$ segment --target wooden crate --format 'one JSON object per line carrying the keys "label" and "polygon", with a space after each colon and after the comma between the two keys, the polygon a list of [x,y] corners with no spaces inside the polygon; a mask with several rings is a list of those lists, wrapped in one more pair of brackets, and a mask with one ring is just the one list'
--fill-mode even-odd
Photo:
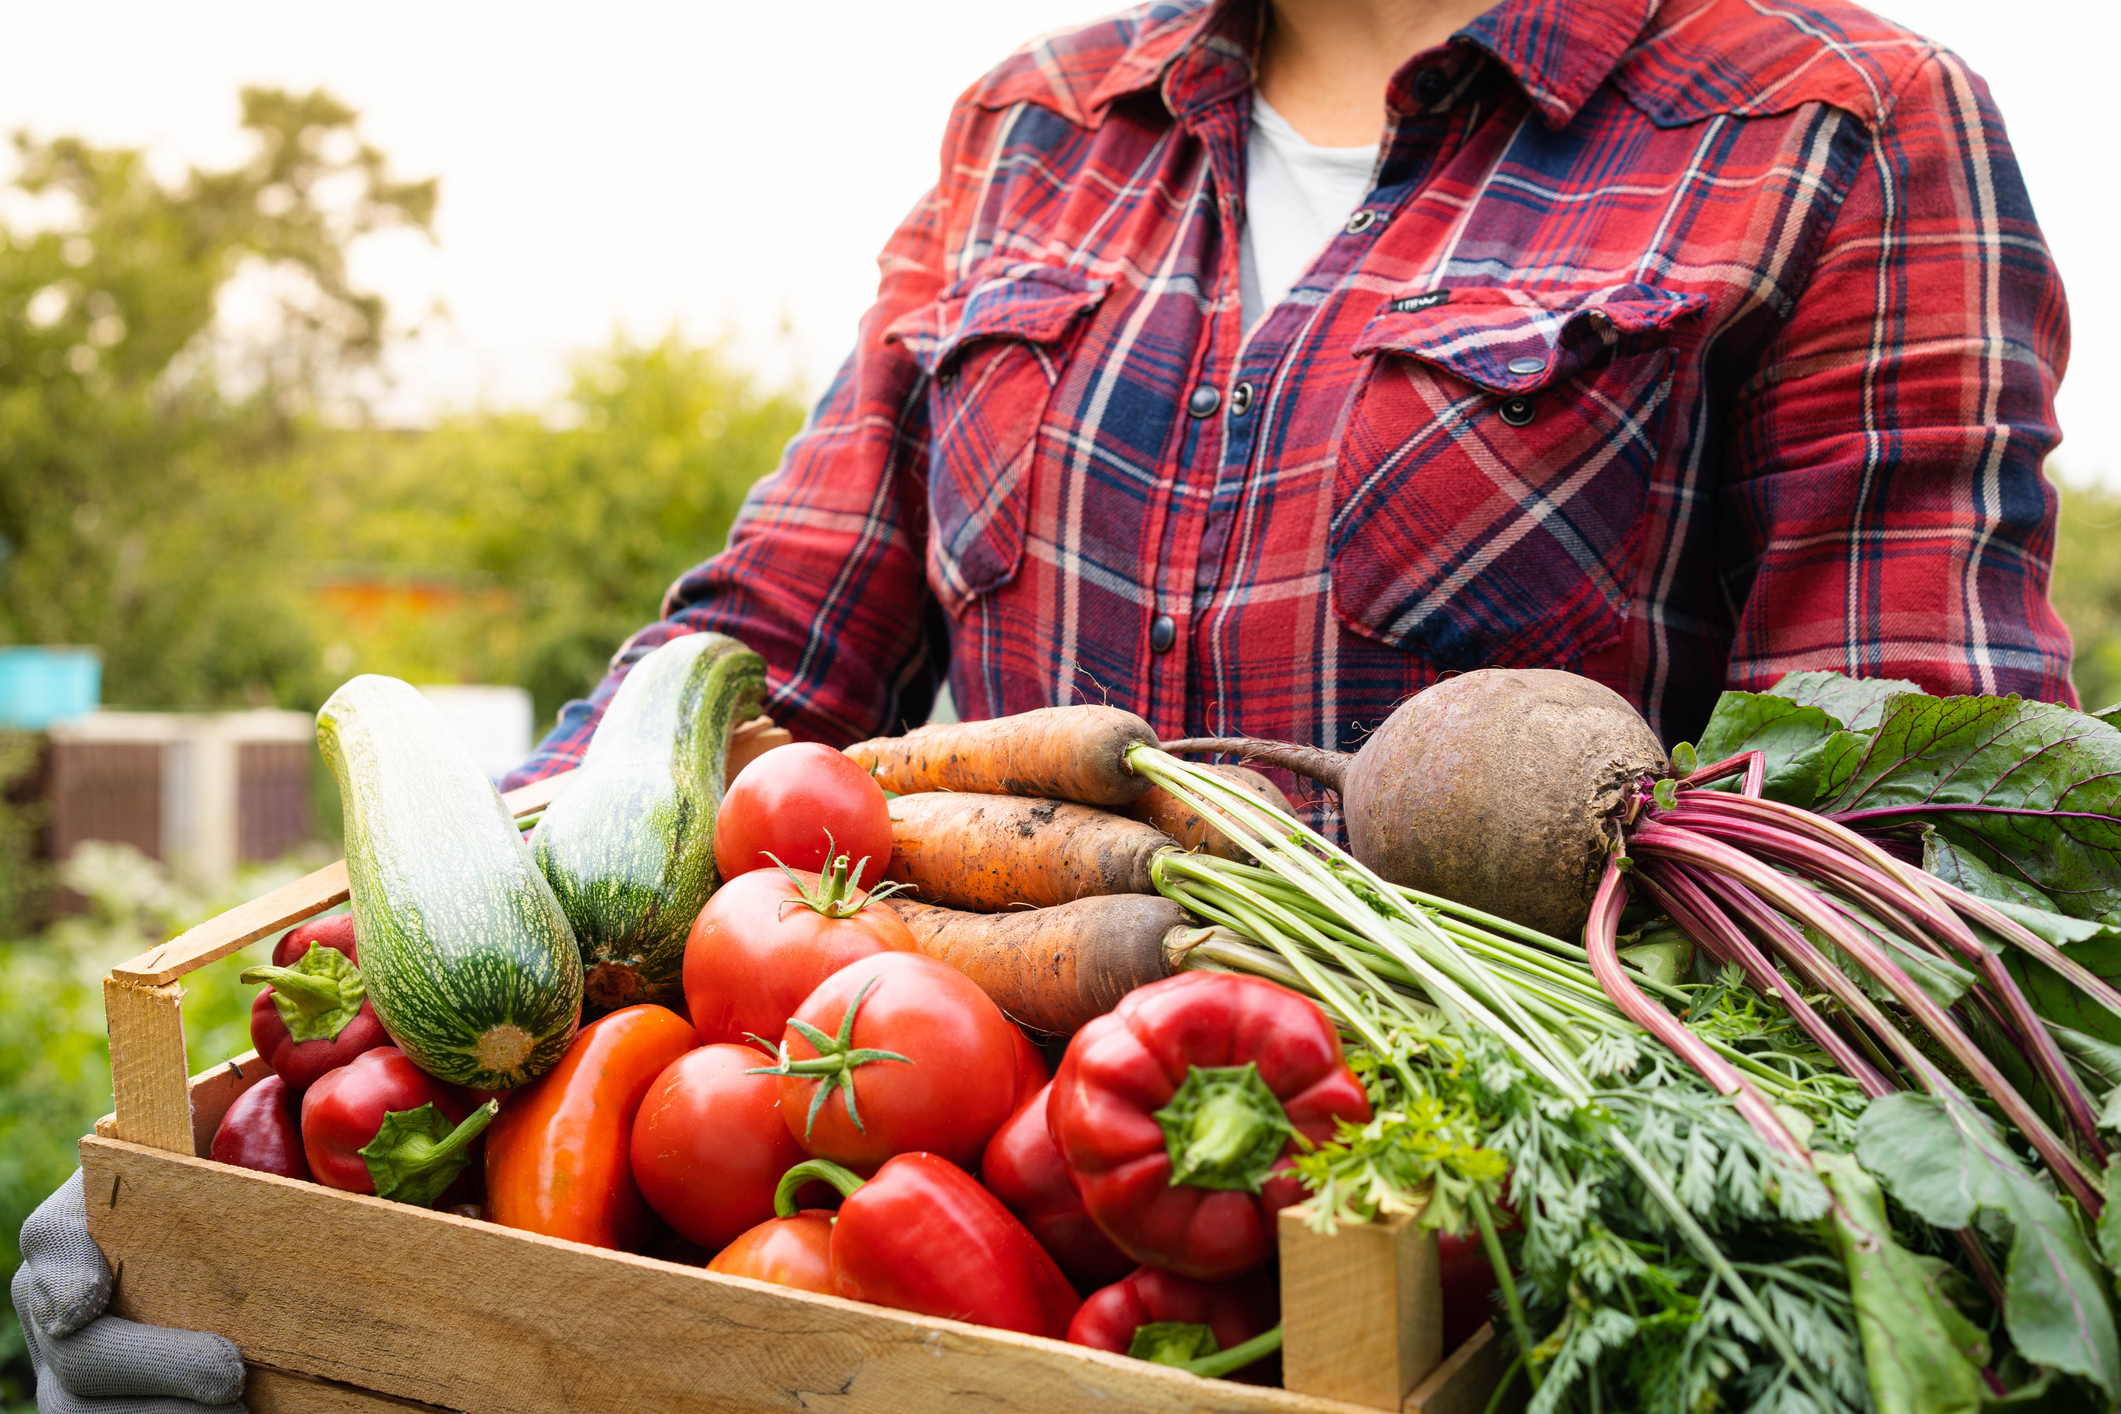
{"label": "wooden crate", "polygon": [[[1289,1213],[1280,1225],[1287,1390],[1215,1380],[1059,1342],[799,1292],[218,1164],[202,1157],[228,1105],[270,1071],[253,1052],[190,1076],[181,1025],[182,976],[346,898],[343,862],[242,906],[112,970],[105,982],[116,1110],[80,1143],[91,1232],[118,1272],[113,1310],[141,1321],[220,1332],[237,1343],[251,1372],[246,1397],[258,1414],[367,1414],[433,1408],[500,1414],[811,1410],[919,1414],[1144,1410],[1212,1414],[1350,1414],[1382,1408],[1417,1414],[1481,1414],[1503,1370],[1499,1348],[1487,1332],[1442,1361],[1435,1243],[1403,1221],[1318,1235]],[[508,797],[518,816],[542,807],[565,783],[558,777]]]}

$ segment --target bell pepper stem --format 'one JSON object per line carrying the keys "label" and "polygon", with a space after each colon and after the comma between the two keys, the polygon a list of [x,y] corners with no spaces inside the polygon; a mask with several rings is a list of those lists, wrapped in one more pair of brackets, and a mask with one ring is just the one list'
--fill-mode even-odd
{"label": "bell pepper stem", "polygon": [[1176,1367],[1205,1378],[1218,1378],[1237,1371],[1280,1349],[1283,1342],[1282,1326],[1276,1325],[1272,1329],[1235,1346]]}
{"label": "bell pepper stem", "polygon": [[358,967],[344,955],[321,944],[312,944],[307,954],[290,967],[264,965],[245,969],[238,978],[245,984],[270,983],[273,1003],[292,1040],[335,1039],[360,1011],[367,989]]}
{"label": "bell pepper stem", "polygon": [[379,1197],[429,1207],[469,1164],[468,1148],[498,1113],[499,1103],[490,1099],[454,1127],[432,1102],[414,1110],[387,1112],[375,1138],[357,1153],[366,1161]]}
{"label": "bell pepper stem", "polygon": [[276,996],[286,998],[306,1016],[321,1015],[342,1005],[342,992],[338,985],[319,976],[302,973],[290,968],[266,965],[245,969],[239,976],[239,981],[246,985],[265,984],[273,987]]}
{"label": "bell pepper stem", "polygon": [[830,1184],[839,1191],[843,1198],[850,1197],[867,1182],[845,1167],[825,1159],[811,1159],[790,1168],[780,1181],[775,1192],[775,1213],[779,1218],[792,1218],[799,1212],[796,1200],[797,1193],[807,1183],[820,1180]]}

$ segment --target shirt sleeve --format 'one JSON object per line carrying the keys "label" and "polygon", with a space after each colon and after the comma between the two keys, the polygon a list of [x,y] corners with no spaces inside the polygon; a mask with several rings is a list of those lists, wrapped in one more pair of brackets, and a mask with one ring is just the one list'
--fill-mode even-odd
{"label": "shirt sleeve", "polygon": [[2052,399],[2068,355],[2065,296],[1987,87],[1951,54],[1930,57],[1903,83],[1822,242],[1810,282],[1737,401],[1719,515],[1722,565],[1736,618],[1728,685],[1760,690],[1792,670],[1830,669],[1861,676],[1910,678],[1932,693],[2011,693],[2074,705],[2068,634],[2048,602],[2057,499],[2041,468],[2059,438]]}
{"label": "shirt sleeve", "polygon": [[566,704],[554,729],[502,784],[510,789],[574,767],[630,666],[662,643],[689,633],[712,630],[737,638],[764,656],[768,667],[767,712],[799,738],[839,746],[926,718],[947,661],[947,635],[925,580],[927,448],[923,376],[916,361],[884,332],[901,315],[935,299],[942,289],[942,217],[946,194],[940,187],[916,206],[881,255],[880,297],[863,319],[855,349],[774,471],[753,488],[735,520],[727,548],[681,576],[664,597],[660,618],[628,638],[589,697]]}

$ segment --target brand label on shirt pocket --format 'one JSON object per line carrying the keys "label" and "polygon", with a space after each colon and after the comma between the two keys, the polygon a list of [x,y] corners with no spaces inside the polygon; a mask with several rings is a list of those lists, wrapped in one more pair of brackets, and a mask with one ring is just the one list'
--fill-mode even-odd
{"label": "brand label on shirt pocket", "polygon": [[1706,299],[1640,284],[1560,297],[1494,289],[1455,289],[1448,300],[1409,309],[1395,299],[1365,328],[1354,351],[1372,362],[1352,401],[1338,451],[1330,541],[1332,602],[1340,619],[1358,633],[1451,667],[1565,665],[1615,641],[1625,623],[1647,491],[1676,360],[1673,328],[1700,315]]}
{"label": "brand label on shirt pocket", "polygon": [[1065,343],[1079,316],[1099,304],[1107,287],[1072,268],[996,260],[953,285],[934,303],[902,316],[886,330],[885,340],[902,344],[929,375],[928,578],[949,613],[962,614],[974,600],[1010,582],[1020,566],[1037,433],[1060,373]]}

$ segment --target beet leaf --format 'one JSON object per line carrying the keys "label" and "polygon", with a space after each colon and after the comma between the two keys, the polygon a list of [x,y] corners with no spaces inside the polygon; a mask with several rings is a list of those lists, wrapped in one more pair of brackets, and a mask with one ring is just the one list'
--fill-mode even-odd
{"label": "beet leaf", "polygon": [[2030,1174],[1993,1124],[1962,1096],[1901,1093],[1874,1100],[1858,1122],[1857,1159],[1910,1211],[1935,1226],[1953,1230],[1973,1224],[1977,1210],[1991,1213],[2011,1225],[2004,1321],[2015,1347],[2026,1360],[2086,1377],[2111,1396],[2121,1391],[2121,1352],[2108,1293],[2108,1277],[2075,1220],[2053,1193]]}
{"label": "beet leaf", "polygon": [[2066,915],[2121,923],[2121,730],[2073,709],[2008,697],[1938,698],[1905,693],[1892,698],[1845,787],[1816,807],[1856,829],[1928,824],[1948,843],[1999,876],[2043,893]]}
{"label": "beet leaf", "polygon": [[1787,674],[1769,690],[1771,694],[1822,710],[1851,731],[1865,734],[1879,726],[1887,700],[1895,695],[1923,692],[1917,683],[1904,680],[1849,677],[1835,672],[1811,671]]}
{"label": "beet leaf", "polygon": [[1722,693],[1695,752],[1702,762],[1718,762],[1747,751],[1761,750],[1766,756],[1766,779],[1762,794],[1769,798],[1809,808],[1819,794],[1821,775],[1827,763],[1828,743],[1843,733],[1843,724],[1819,707],[1801,704],[1780,695],[1728,692]]}
{"label": "beet leaf", "polygon": [[1843,1254],[1867,1360],[1866,1373],[1878,1414],[1979,1414],[1985,1389],[1980,1369],[1990,1361],[1989,1345],[1981,1331],[1966,1319],[1940,1289],[1949,1268],[1939,1259],[1914,1255],[1895,1243],[1880,1186],[1847,1155],[1818,1154],[1814,1163],[1838,1200],[1829,1225]]}

